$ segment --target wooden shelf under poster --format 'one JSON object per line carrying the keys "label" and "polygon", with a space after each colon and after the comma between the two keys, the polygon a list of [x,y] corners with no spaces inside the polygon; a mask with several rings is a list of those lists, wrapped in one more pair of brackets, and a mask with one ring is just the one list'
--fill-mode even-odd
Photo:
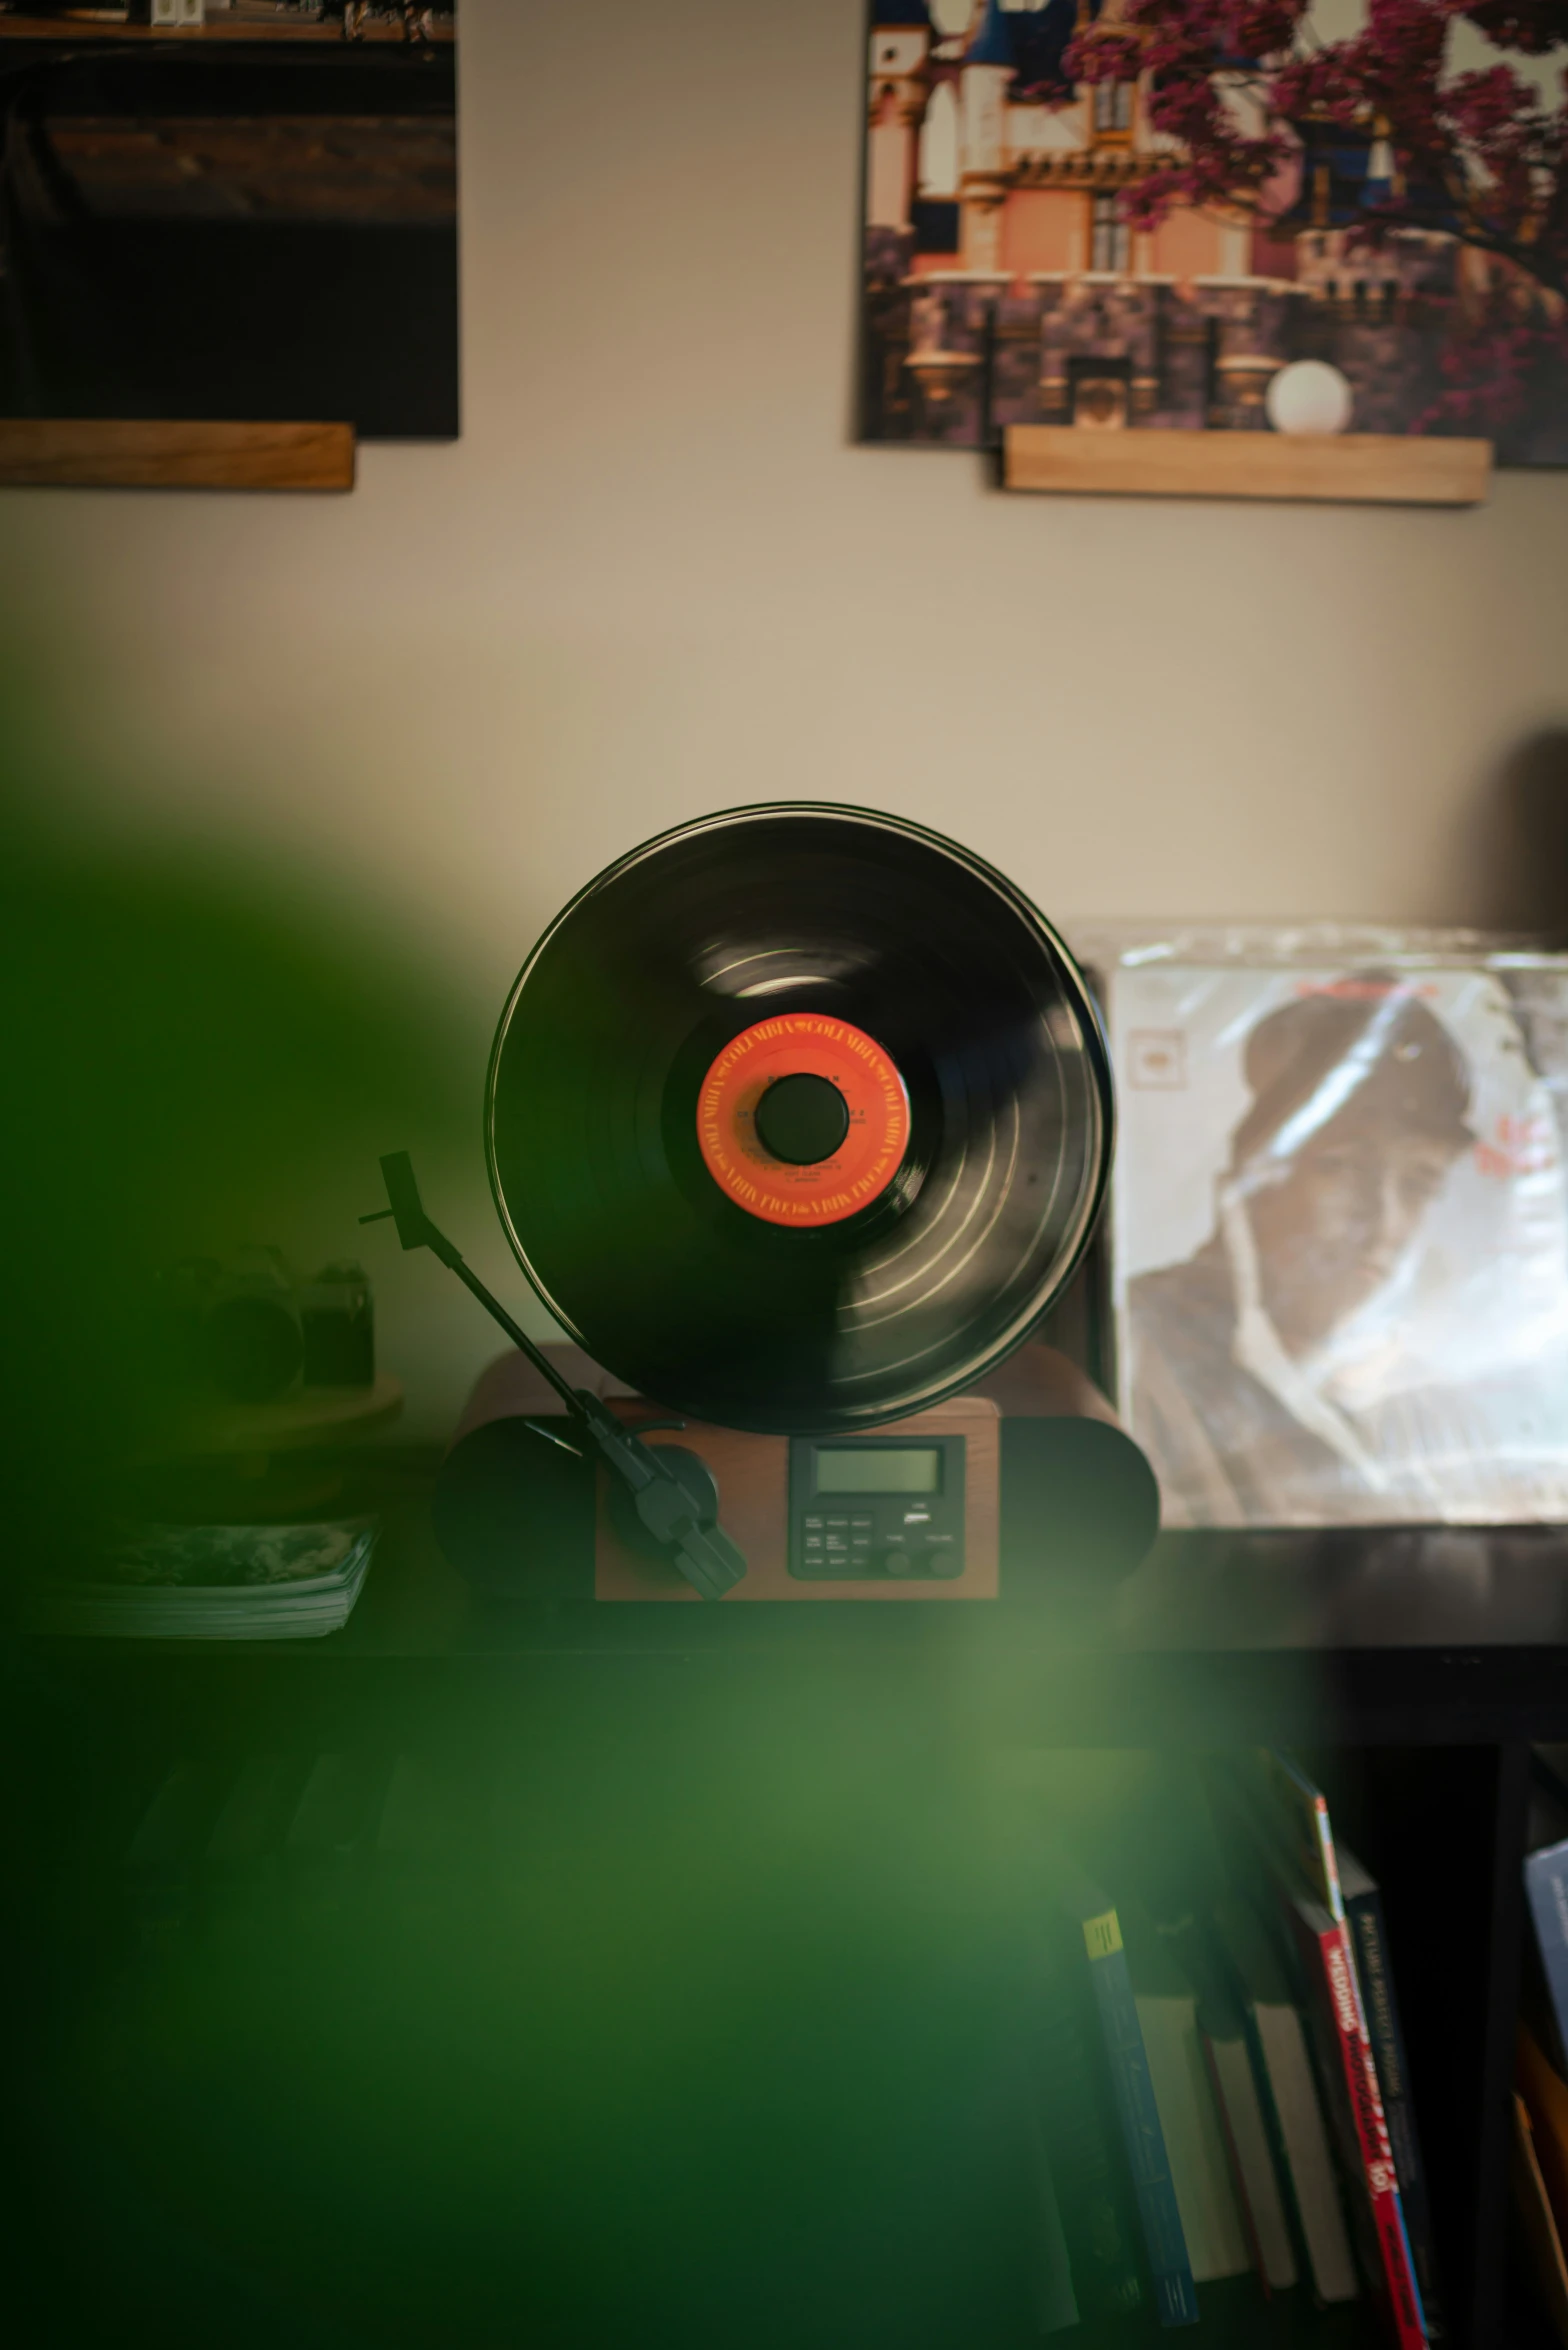
{"label": "wooden shelf under poster", "polygon": [[0,418],[0,487],[28,486],[312,491],[341,493],[355,487],[356,437],[352,424],[320,422],[247,422],[98,419]]}
{"label": "wooden shelf under poster", "polygon": [[1492,443],[1478,439],[1360,434],[1322,435],[1153,429],[1089,430],[1081,427],[1018,425],[1004,433],[1003,483],[1011,491],[1461,506],[1482,503],[1488,495],[1493,459]]}

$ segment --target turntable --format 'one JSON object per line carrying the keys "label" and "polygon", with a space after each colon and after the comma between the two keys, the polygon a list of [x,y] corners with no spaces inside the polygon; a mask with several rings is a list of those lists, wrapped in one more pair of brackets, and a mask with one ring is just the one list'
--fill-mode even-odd
{"label": "turntable", "polygon": [[519,1350],[482,1382],[443,1471],[435,1518],[445,1548],[477,1579],[526,1592],[612,1601],[999,1601],[1023,1596],[1040,1579],[1028,1563],[1086,1543],[1124,1567],[1153,1540],[1158,1504],[1144,1457],[1105,1416],[1006,1414],[988,1388],[1069,1283],[1090,1242],[1109,1176],[1114,1118],[1107,1054],[1088,989],[1058,935],[1014,885],[966,849],[904,820],[843,806],[791,803],[739,809],[664,833],[608,867],[557,916],[529,956],[503,1008],[485,1086],[485,1142],[493,1196],[520,1268],[581,1355],[537,1347],[426,1214],[406,1154],[381,1161],[402,1246],[431,1248],[465,1283]]}

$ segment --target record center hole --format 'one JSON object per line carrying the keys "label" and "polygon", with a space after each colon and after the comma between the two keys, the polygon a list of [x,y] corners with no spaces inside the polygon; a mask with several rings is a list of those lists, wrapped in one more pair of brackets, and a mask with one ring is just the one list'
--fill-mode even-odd
{"label": "record center hole", "polygon": [[841,1148],[849,1129],[849,1110],[842,1094],[831,1080],[809,1072],[798,1072],[779,1078],[769,1085],[757,1104],[753,1119],[757,1138],[769,1155],[786,1164],[809,1167],[830,1158]]}

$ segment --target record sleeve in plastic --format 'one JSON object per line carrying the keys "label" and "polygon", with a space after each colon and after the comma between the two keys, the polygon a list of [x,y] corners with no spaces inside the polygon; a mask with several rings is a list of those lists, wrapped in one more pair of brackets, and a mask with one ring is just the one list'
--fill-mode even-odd
{"label": "record sleeve in plastic", "polygon": [[1213,936],[1088,951],[1107,976],[1122,1125],[1112,1224],[1120,1410],[1160,1478],[1167,1525],[1195,1527],[1565,1523],[1568,1504],[1568,959],[1454,936],[1323,932]]}

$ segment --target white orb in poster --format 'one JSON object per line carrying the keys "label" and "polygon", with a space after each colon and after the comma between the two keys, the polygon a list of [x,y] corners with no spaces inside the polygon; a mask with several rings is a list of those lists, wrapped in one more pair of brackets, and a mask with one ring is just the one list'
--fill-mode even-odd
{"label": "white orb in poster", "polygon": [[1353,403],[1352,389],[1346,377],[1337,367],[1319,360],[1302,360],[1284,366],[1269,382],[1265,396],[1265,411],[1272,429],[1285,434],[1336,434],[1344,431],[1350,420]]}

